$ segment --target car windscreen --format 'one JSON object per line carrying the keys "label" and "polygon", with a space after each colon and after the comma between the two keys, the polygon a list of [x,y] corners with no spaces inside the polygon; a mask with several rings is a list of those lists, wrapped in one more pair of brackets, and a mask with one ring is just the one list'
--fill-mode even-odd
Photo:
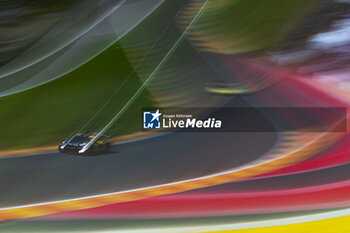
{"label": "car windscreen", "polygon": [[89,142],[91,139],[87,136],[75,136],[69,141],[72,143],[78,143]]}

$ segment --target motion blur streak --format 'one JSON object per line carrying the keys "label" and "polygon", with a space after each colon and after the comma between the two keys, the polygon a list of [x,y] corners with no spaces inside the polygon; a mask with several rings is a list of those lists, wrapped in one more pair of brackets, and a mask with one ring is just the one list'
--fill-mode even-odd
{"label": "motion blur streak", "polygon": [[[258,232],[256,233],[264,232],[293,232],[297,231],[303,233],[310,232],[310,230],[327,233],[328,232],[341,232],[343,233],[348,232],[349,228],[347,225],[347,221],[349,221],[349,217],[350,209],[346,209],[344,210],[332,211],[309,215],[301,215],[297,217],[268,219],[263,221],[248,221],[232,224],[214,224],[216,225],[207,224],[187,226],[165,227],[149,227],[141,230],[137,229],[129,229],[107,230],[102,232],[113,232],[132,233],[151,232],[156,233],[161,232],[178,233],[193,232],[198,233],[221,232]],[[95,232],[93,229],[87,232]]]}
{"label": "motion blur streak", "polygon": [[202,12],[206,7],[207,4],[209,0],[206,0],[201,6],[201,7],[195,15],[193,19],[189,25],[186,29],[175,42],[159,63],[147,78],[141,86],[135,93],[127,102],[123,107],[103,129],[97,133],[97,134],[87,145],[83,147],[81,151],[84,152],[102,135],[115,123],[134,102],[136,99],[144,89],[153,79],[156,74],[157,74],[164,64],[177,48],[181,42],[182,42],[185,37],[187,33],[192,27],[200,16]]}
{"label": "motion blur streak", "polygon": [[[90,13],[95,17],[90,17],[93,22],[89,25],[84,25],[89,22],[77,22],[73,30],[70,25],[66,25],[75,34],[67,33],[56,36],[57,31],[54,27],[44,38],[37,38],[40,45],[31,49],[29,55],[23,54],[10,62],[5,66],[1,67],[0,71],[6,72],[0,80],[1,85],[0,90],[0,96],[8,95],[33,88],[58,78],[78,68],[101,53],[125,35],[140,23],[158,7],[162,4],[162,1],[147,0],[143,2],[127,1],[121,1],[114,3],[110,1],[100,5],[100,11]],[[81,46],[89,46],[90,50],[81,51]],[[128,12],[132,12],[134,17],[130,19]],[[55,44],[51,44],[52,37],[55,37]],[[119,21],[124,21],[122,26]],[[34,57],[33,53],[38,53]],[[23,63],[22,67],[17,68]],[[80,11],[79,14],[84,14]],[[13,71],[9,70],[17,69]]]}
{"label": "motion blur streak", "polygon": [[[264,233],[285,232],[289,233],[295,232],[299,232],[303,233],[310,232],[321,232],[319,233],[336,232],[345,233],[349,232],[350,228],[348,224],[350,217],[346,216],[348,217],[344,217],[319,221],[303,223],[299,224],[290,225],[286,225],[270,227],[252,229],[234,230],[212,231],[210,231],[212,233],[227,233],[231,232],[244,233],[248,232],[251,233]],[[284,222],[289,224],[289,221]],[[208,233],[209,231],[204,231]]]}
{"label": "motion blur streak", "polygon": [[[350,0],[175,0],[46,0],[7,0],[0,3],[0,155],[7,155],[0,160],[0,222],[0,232],[29,232],[34,233],[65,232],[186,233],[232,232],[243,233],[310,233],[350,233],[350,207],[350,114],[321,132],[309,132],[314,126],[293,131],[278,131],[278,124],[295,125],[301,120],[296,117],[277,111],[278,119],[263,114],[260,108],[309,108],[311,118],[324,120],[333,113],[319,111],[313,107],[350,109]],[[277,132],[208,132],[162,131],[146,133],[141,130],[143,108],[158,109],[162,112],[191,107],[203,109],[197,115],[205,117],[211,114],[208,109],[253,108],[267,120]],[[127,143],[111,145],[111,150],[98,156],[74,156],[52,151],[62,140],[78,132],[112,136],[111,143],[121,139]],[[348,130],[336,131],[345,120]]]}
{"label": "motion blur streak", "polygon": [[104,218],[109,219],[120,218],[124,219],[131,218],[161,218],[200,217],[234,215],[254,214],[296,211],[300,211],[331,208],[350,206],[350,201],[349,196],[350,190],[350,186],[349,182],[340,182],[303,188],[279,190],[274,191],[246,192],[219,193],[213,194],[181,194],[162,197],[156,197],[143,200],[130,202],[103,207],[54,215],[41,218],[42,219],[97,219]]}
{"label": "motion blur streak", "polygon": [[[9,220],[40,216],[62,212],[90,208],[112,204],[143,199],[161,195],[176,193],[196,189],[220,184],[229,182],[242,180],[250,177],[273,171],[306,159],[314,155],[315,151],[320,151],[339,139],[342,135],[335,133],[327,133],[321,136],[318,134],[315,135],[311,133],[310,135],[297,135],[292,134],[286,137],[288,144],[282,146],[271,152],[261,159],[251,164],[229,171],[209,176],[186,181],[136,190],[132,190],[113,194],[109,194],[93,197],[88,197],[64,201],[50,203],[46,203],[24,206],[4,208],[0,208],[0,220]],[[296,141],[304,141],[304,146],[300,149]]]}

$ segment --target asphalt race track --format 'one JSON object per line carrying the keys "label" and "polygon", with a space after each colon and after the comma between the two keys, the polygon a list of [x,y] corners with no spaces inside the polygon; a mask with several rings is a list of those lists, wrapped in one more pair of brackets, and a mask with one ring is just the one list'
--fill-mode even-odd
{"label": "asphalt race track", "polygon": [[112,146],[110,153],[98,156],[86,157],[56,153],[52,153],[5,159],[0,160],[0,196],[1,202],[0,207],[6,207],[67,199],[144,187],[199,177],[232,168],[249,162],[258,158],[274,145],[276,138],[275,133],[181,133],[177,132],[135,142]]}

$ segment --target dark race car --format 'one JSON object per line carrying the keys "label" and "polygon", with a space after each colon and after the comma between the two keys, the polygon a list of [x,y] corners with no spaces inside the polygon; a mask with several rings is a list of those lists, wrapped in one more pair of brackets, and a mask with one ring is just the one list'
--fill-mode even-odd
{"label": "dark race car", "polygon": [[83,147],[87,145],[96,135],[94,134],[81,134],[81,133],[73,136],[65,140],[59,145],[58,150],[61,152],[65,153],[83,155],[87,155],[96,154],[108,151],[110,147],[109,137],[104,136],[100,136],[86,151],[82,152]]}

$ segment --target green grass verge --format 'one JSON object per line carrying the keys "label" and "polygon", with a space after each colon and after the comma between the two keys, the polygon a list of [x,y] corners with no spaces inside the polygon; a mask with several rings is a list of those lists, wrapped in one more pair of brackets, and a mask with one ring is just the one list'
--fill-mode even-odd
{"label": "green grass verge", "polygon": [[[61,78],[43,85],[20,93],[5,97],[0,98],[0,127],[1,131],[0,142],[0,150],[20,149],[24,148],[48,145],[54,145],[58,143],[77,129],[93,115],[97,110],[115,91],[121,84],[132,72],[132,68],[119,45],[116,44],[83,66]],[[99,116],[96,120],[92,121],[90,125],[90,129],[97,129],[111,119],[141,84],[137,76],[133,75],[127,83],[117,94],[113,100]],[[133,132],[140,128],[140,110],[142,106],[152,106],[152,102],[149,99],[149,93],[143,92],[118,123],[121,127],[114,127],[115,132],[108,132],[117,135]]]}

